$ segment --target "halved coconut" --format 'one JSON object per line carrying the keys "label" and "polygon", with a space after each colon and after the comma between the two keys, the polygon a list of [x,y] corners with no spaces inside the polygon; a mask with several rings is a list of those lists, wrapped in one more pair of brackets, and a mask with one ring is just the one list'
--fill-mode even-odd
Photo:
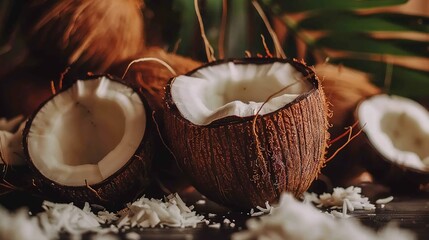
{"label": "halved coconut", "polygon": [[[245,59],[219,61],[210,63],[187,74],[172,79],[166,89],[166,103],[168,110],[165,114],[165,122],[168,144],[176,158],[179,165],[199,191],[211,199],[225,205],[241,209],[262,205],[267,201],[276,201],[284,190],[299,195],[306,191],[319,172],[323,164],[328,137],[327,108],[323,92],[313,71],[305,65],[293,60],[250,58]],[[259,115],[253,128],[255,116],[259,111]]]}
{"label": "halved coconut", "polygon": [[422,106],[418,103],[410,99],[398,96],[393,96],[382,94],[374,96],[363,101],[359,105],[357,109],[357,117],[369,143],[372,154],[370,154],[366,157],[367,163],[367,167],[373,174],[376,180],[389,184],[392,188],[400,190],[413,189],[420,184],[429,182],[429,112]]}
{"label": "halved coconut", "polygon": [[35,180],[35,184],[43,194],[55,200],[79,203],[87,202],[100,204],[110,208],[122,207],[122,204],[130,201],[140,193],[149,182],[149,172],[153,156],[151,128],[145,101],[134,89],[108,76],[97,76],[86,80],[79,80],[71,87],[60,92],[44,103],[40,107],[27,123],[24,133],[24,150],[28,159],[38,176]]}

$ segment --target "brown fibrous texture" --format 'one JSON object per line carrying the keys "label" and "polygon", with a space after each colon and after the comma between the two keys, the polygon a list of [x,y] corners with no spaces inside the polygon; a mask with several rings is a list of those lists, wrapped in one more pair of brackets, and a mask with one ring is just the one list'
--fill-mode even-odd
{"label": "brown fibrous texture", "polygon": [[[347,131],[346,128],[352,126],[355,122],[354,112],[359,102],[369,97],[380,93],[381,89],[371,83],[370,75],[366,73],[347,67],[340,65],[335,65],[324,63],[315,66],[315,72],[320,77],[327,100],[329,102],[332,115],[329,121],[331,126],[329,130],[333,139]],[[333,155],[335,151],[343,145],[348,144],[331,161],[331,163],[324,169],[323,173],[327,175],[336,186],[339,185],[345,186],[351,183],[358,184],[363,180],[360,177],[366,170],[362,163],[361,154],[363,142],[361,136],[347,143],[347,135],[342,139],[333,143],[328,154]],[[351,129],[353,133],[357,133],[359,129]],[[364,180],[371,180],[369,177]]]}
{"label": "brown fibrous texture", "polygon": [[170,94],[170,84],[167,88],[166,102],[169,108],[165,116],[165,126],[168,133],[168,143],[176,157],[179,165],[189,178],[196,188],[210,199],[227,206],[238,209],[244,209],[263,205],[266,201],[273,202],[277,201],[281,193],[286,191],[298,196],[307,190],[312,182],[318,175],[325,162],[325,152],[329,136],[327,115],[328,109],[323,92],[317,78],[309,68],[302,64],[291,60],[265,59],[236,60],[242,64],[251,63],[265,63],[272,61],[288,61],[305,75],[309,81],[313,84],[313,88],[279,110],[256,118],[256,129],[253,128],[254,117],[224,119],[205,126],[197,126],[185,119],[176,108]]}
{"label": "brown fibrous texture", "polygon": [[176,76],[164,66],[158,62],[152,61],[137,62],[131,65],[127,72],[125,72],[129,64],[134,60],[148,58],[155,58],[165,62],[175,71],[177,75],[184,74],[202,65],[202,63],[173,53],[169,53],[158,47],[149,47],[144,52],[124,61],[108,70],[110,73],[120,76],[125,75],[123,80],[135,87],[140,89],[141,93],[145,96],[150,107],[154,112],[152,116],[155,123],[155,127],[159,135],[156,145],[157,159],[154,163],[154,168],[155,174],[160,183],[164,185],[165,189],[172,192],[181,190],[189,184],[182,172],[177,166],[174,156],[170,152],[164,145],[164,139],[169,133],[165,132],[163,121],[163,116],[165,111],[163,101],[164,103],[165,88],[169,80]]}
{"label": "brown fibrous texture", "polygon": [[382,91],[372,83],[371,83],[369,75],[365,73],[348,67],[329,64],[320,64],[315,66],[315,72],[320,77],[327,100],[331,104],[332,116],[329,121],[333,126],[337,126],[343,128],[354,123],[350,122],[350,118],[353,114],[357,104],[362,100],[374,95],[378,94]]}
{"label": "brown fibrous texture", "polygon": [[53,59],[55,64],[59,61],[65,65],[74,65],[90,71],[104,71],[113,64],[137,54],[144,48],[144,26],[141,8],[143,4],[141,0],[126,0],[122,1],[110,0],[97,1],[87,0],[64,0],[60,1],[44,0],[35,0],[27,7],[25,17],[24,32],[27,36],[29,48],[38,54]]}
{"label": "brown fibrous texture", "polygon": [[[139,88],[148,100],[150,107],[156,111],[163,109],[163,100],[167,83],[171,78],[175,77],[167,68],[158,62],[150,61],[146,61],[144,62],[138,62],[133,64],[126,73],[123,80]],[[202,65],[202,63],[173,53],[169,53],[158,47],[151,47],[146,49],[143,53],[134,56],[120,63],[109,70],[112,74],[120,76],[124,74],[127,67],[130,62],[137,59],[150,58],[156,58],[163,61],[169,65],[176,73],[178,75],[184,74]]]}

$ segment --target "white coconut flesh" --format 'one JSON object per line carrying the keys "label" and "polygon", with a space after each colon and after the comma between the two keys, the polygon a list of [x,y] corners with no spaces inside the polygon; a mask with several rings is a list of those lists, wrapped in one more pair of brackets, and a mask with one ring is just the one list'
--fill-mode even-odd
{"label": "white coconut flesh", "polygon": [[[232,62],[228,62],[199,69],[190,76],[181,75],[175,78],[171,85],[171,97],[183,117],[196,125],[207,125],[216,120],[231,116],[238,116],[243,117],[254,116],[260,110],[259,114],[262,115],[273,112],[283,107],[294,100],[302,94],[309,91],[312,87],[310,81],[305,81],[303,75],[298,71],[289,63],[276,62],[263,64],[236,64]],[[285,89],[267,101],[270,97],[281,89]]]}
{"label": "white coconut flesh", "polygon": [[360,123],[373,146],[387,159],[395,162],[399,164],[421,170],[429,171],[429,112],[422,106],[413,100],[397,96],[381,95],[377,95],[361,103],[358,112]]}
{"label": "white coconut flesh", "polygon": [[49,179],[66,186],[81,186],[87,184],[93,184],[101,182],[116,172],[130,160],[141,143],[146,127],[146,116],[144,106],[139,96],[130,87],[104,77],[93,80],[80,80],[69,89],[57,95],[43,106],[34,117],[27,138],[29,155],[33,163],[40,173]]}

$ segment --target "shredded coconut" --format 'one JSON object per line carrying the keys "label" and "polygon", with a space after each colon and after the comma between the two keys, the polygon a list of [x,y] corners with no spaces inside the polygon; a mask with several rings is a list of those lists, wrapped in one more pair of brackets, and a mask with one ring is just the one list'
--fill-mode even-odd
{"label": "shredded coconut", "polygon": [[137,240],[141,239],[141,238],[140,234],[139,234],[135,232],[128,232],[125,236],[127,240]]}
{"label": "shredded coconut", "polygon": [[220,223],[214,223],[209,225],[208,226],[208,227],[213,228],[219,229],[221,225]]}
{"label": "shredded coconut", "polygon": [[389,225],[378,233],[364,226],[354,219],[341,219],[333,218],[321,212],[316,208],[309,204],[302,203],[294,199],[292,194],[284,193],[281,197],[278,207],[274,207],[271,214],[258,218],[252,218],[246,221],[247,230],[232,234],[232,240],[269,239],[295,239],[306,240],[329,239],[338,239],[359,240],[363,239],[370,240],[415,240],[416,238],[411,232],[397,228],[396,226]]}
{"label": "shredded coconut", "polygon": [[36,218],[30,218],[27,210],[23,208],[13,213],[8,212],[7,210],[0,206],[0,239],[5,240],[13,240],[17,239],[24,240],[43,240],[48,239],[48,236],[41,230],[39,226]]}
{"label": "shredded coconut", "polygon": [[44,201],[42,206],[46,211],[37,215],[40,225],[42,229],[46,234],[52,238],[55,238],[61,231],[65,231],[73,235],[80,235],[91,230],[99,231],[100,223],[101,220],[95,215],[91,211],[90,207],[88,203],[86,203],[83,209],[81,209],[73,205],[73,203],[67,204],[51,203],[53,202]]}
{"label": "shredded coconut", "polygon": [[[355,210],[375,210],[375,205],[371,203],[368,198],[361,195],[361,188],[359,187],[349,186],[351,187],[345,188],[337,187],[333,189],[333,193],[324,193],[319,196],[314,193],[304,193],[304,202],[307,203],[313,202],[313,203],[317,204],[317,207],[328,207],[332,209],[343,209],[346,215],[348,210],[351,212]],[[348,208],[345,211],[344,208]]]}
{"label": "shredded coconut", "polygon": [[[196,227],[197,224],[205,221],[204,217],[196,214],[193,210],[193,206],[187,206],[177,193],[168,196],[163,200],[143,198],[143,197],[131,204],[129,204],[127,208],[116,213],[105,211],[99,211],[96,216],[92,211],[89,204],[86,202],[82,210],[72,204],[53,203],[48,201],[43,202],[42,206],[45,211],[40,213],[36,216],[30,217],[27,210],[23,209],[15,213],[10,213],[0,207],[0,239],[4,240],[15,239],[31,240],[48,239],[58,239],[61,232],[70,234],[72,239],[80,239],[82,234],[90,231],[95,233],[93,239],[105,239],[102,237],[115,237],[109,233],[118,233],[120,229],[123,232],[133,227]],[[135,237],[137,233],[129,232],[126,237]],[[103,227],[99,224],[109,224],[111,227]]]}
{"label": "shredded coconut", "polygon": [[386,204],[391,202],[394,198],[393,196],[390,196],[388,197],[376,200],[376,204]]}
{"label": "shredded coconut", "polygon": [[270,214],[272,210],[272,205],[271,207],[268,201],[265,202],[265,207],[256,206],[256,210],[252,208],[249,213],[248,215],[253,216],[251,217],[256,217],[267,214]]}
{"label": "shredded coconut", "polygon": [[177,194],[172,194],[166,197],[164,201],[156,199],[141,198],[128,206],[127,210],[121,213],[120,214],[120,218],[117,223],[118,227],[127,226],[133,227],[137,226],[145,228],[158,226],[165,227],[163,226],[174,227],[194,227],[204,219],[204,217],[196,214],[196,212],[192,210],[193,206],[187,207],[178,194]]}

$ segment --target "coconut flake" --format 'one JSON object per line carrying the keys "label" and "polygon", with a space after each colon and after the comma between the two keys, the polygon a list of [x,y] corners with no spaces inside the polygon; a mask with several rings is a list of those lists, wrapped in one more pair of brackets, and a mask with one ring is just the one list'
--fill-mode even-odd
{"label": "coconut flake", "polygon": [[176,194],[172,194],[166,197],[164,201],[156,199],[141,198],[128,206],[127,210],[120,213],[121,216],[118,223],[118,226],[137,226],[145,228],[150,227],[152,228],[158,226],[181,227],[196,227],[196,225],[204,220],[204,217],[196,214],[196,212],[191,210],[183,201],[177,193]]}
{"label": "coconut flake", "polygon": [[303,79],[302,74],[295,69],[291,64],[278,62],[266,64],[237,64],[233,62],[225,63],[206,67],[198,70],[190,76],[180,76],[176,77],[171,85],[171,95],[174,102],[181,113],[187,120],[197,125],[207,125],[216,120],[229,116],[236,116],[245,117],[255,115],[265,101],[273,94],[283,88],[287,87],[282,93],[275,96],[268,102],[264,106],[259,113],[262,115],[276,111],[295,99],[301,94],[311,89],[311,84]]}
{"label": "coconut flake", "polygon": [[395,226],[389,225],[378,233],[364,226],[355,219],[341,219],[333,218],[321,212],[313,206],[309,204],[302,203],[294,199],[292,195],[288,193],[284,193],[281,197],[279,205],[274,207],[271,214],[262,217],[258,219],[252,218],[246,221],[247,230],[232,234],[232,240],[269,239],[297,239],[306,240],[329,239],[338,239],[359,240],[363,239],[372,240],[412,240],[417,239],[412,232],[400,229]]}
{"label": "coconut flake", "polygon": [[369,199],[367,197],[363,197],[361,194],[362,189],[359,187],[349,186],[351,187],[345,188],[337,187],[333,189],[333,194],[328,193],[324,193],[318,196],[313,193],[304,193],[304,202],[314,202],[319,207],[329,207],[332,209],[341,209],[346,208],[350,211],[359,210],[375,210],[375,205],[370,203]]}
{"label": "coconut flake", "polygon": [[71,203],[67,204],[51,203],[53,202],[44,201],[42,206],[46,211],[38,214],[38,218],[39,218],[42,229],[50,236],[56,236],[60,231],[65,231],[73,235],[80,235],[83,233],[93,230],[97,230],[100,226],[100,220],[97,216],[92,213],[88,203],[86,203],[83,209],[78,208]]}
{"label": "coconut flake", "polygon": [[392,201],[394,198],[393,196],[390,196],[388,197],[376,200],[376,204],[386,204]]}
{"label": "coconut flake", "polygon": [[40,228],[36,218],[30,218],[27,210],[23,208],[15,212],[11,213],[9,212],[0,205],[0,239],[5,240],[14,240],[18,239],[23,240],[44,240],[49,239],[49,236],[44,233]]}

